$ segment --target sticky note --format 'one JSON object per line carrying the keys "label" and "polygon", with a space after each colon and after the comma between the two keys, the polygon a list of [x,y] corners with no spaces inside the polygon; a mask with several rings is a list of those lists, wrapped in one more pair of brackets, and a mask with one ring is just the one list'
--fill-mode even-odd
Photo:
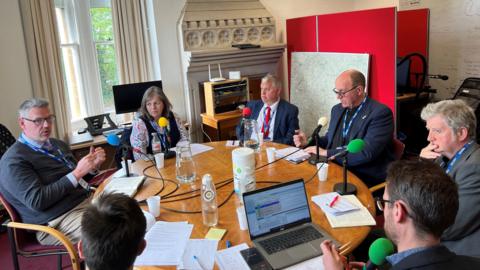
{"label": "sticky note", "polygon": [[226,229],[214,228],[210,228],[210,229],[206,235],[205,236],[206,239],[219,240],[221,240],[223,236],[226,232],[227,231]]}

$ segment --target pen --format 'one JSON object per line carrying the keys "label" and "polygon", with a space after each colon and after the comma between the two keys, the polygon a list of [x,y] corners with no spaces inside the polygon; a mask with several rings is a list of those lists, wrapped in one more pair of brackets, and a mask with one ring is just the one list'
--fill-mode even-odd
{"label": "pen", "polygon": [[226,247],[229,248],[231,247],[231,242],[228,240],[226,240]]}
{"label": "pen", "polygon": [[198,257],[194,255],[193,257],[195,261],[197,261],[198,264],[202,270],[207,270],[207,268],[203,265]]}
{"label": "pen", "polygon": [[333,207],[333,206],[338,199],[339,199],[339,195],[336,195],[329,204],[329,207]]}

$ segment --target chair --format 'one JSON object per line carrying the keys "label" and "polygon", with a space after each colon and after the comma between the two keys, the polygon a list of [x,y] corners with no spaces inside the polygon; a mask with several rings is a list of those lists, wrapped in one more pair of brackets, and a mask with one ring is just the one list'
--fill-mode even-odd
{"label": "chair", "polygon": [[[18,255],[21,255],[25,257],[34,257],[43,256],[58,255],[58,270],[62,269],[62,255],[67,254],[69,255],[73,270],[81,270],[80,261],[76,249],[70,241],[64,234],[54,229],[47,226],[23,223],[20,217],[16,211],[6,200],[2,194],[0,194],[0,201],[4,206],[10,216],[11,222],[7,221],[3,225],[7,227],[11,250],[12,258],[15,270],[19,270]],[[45,245],[41,245],[37,240],[34,233],[32,231],[36,232],[39,231],[49,233],[60,241],[63,246]]]}
{"label": "chair", "polygon": [[0,159],[7,150],[16,140],[15,138],[8,129],[4,125],[0,124]]}

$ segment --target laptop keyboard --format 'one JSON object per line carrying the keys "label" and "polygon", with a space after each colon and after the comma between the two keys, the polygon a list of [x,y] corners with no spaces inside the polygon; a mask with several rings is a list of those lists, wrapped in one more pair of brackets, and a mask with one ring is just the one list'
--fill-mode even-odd
{"label": "laptop keyboard", "polygon": [[269,254],[275,253],[301,244],[309,242],[313,240],[321,238],[323,235],[311,226],[306,226],[306,227],[296,230],[291,231],[265,240],[259,241],[259,243],[265,250]]}

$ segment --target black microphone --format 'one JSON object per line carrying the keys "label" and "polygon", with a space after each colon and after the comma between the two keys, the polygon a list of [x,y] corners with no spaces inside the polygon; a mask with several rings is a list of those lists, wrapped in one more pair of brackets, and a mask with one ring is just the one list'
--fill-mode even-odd
{"label": "black microphone", "polygon": [[343,150],[329,157],[329,160],[332,160],[338,157],[348,153],[354,153],[352,154],[358,153],[362,151],[365,145],[365,142],[361,139],[355,139],[351,141],[350,141],[348,145],[340,147]]}
{"label": "black microphone", "polygon": [[428,75],[428,78],[435,79],[447,80],[450,78],[446,75],[436,74],[438,75]]}
{"label": "black microphone", "polygon": [[394,246],[392,242],[388,239],[386,238],[379,238],[373,242],[369,248],[368,255],[369,253],[369,260],[363,268],[365,270],[374,270],[378,268],[376,267],[383,265],[386,261],[386,257],[394,253]]}
{"label": "black microphone", "polygon": [[170,145],[168,139],[170,137],[168,123],[169,125],[169,123],[168,119],[164,117],[160,117],[159,121],[158,119],[158,124],[163,133],[161,134],[165,136],[164,139],[165,139],[164,144],[165,142],[164,149],[164,158],[167,159],[174,157],[176,153],[175,152],[170,150]]}

